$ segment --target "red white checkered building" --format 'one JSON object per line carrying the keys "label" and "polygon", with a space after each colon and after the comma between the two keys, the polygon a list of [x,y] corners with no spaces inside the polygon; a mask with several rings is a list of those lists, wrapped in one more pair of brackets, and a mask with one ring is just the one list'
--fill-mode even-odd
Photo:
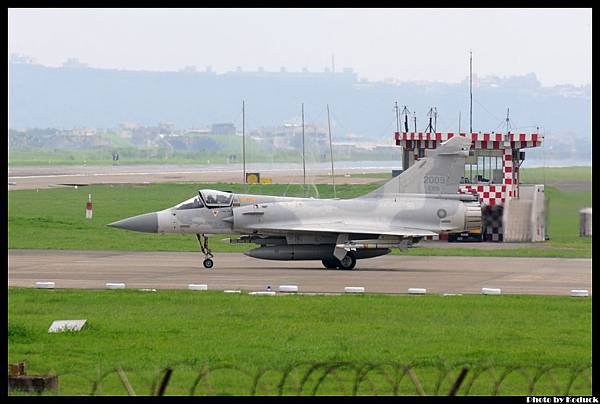
{"label": "red white checkered building", "polygon": [[523,157],[521,149],[542,146],[543,136],[538,134],[512,133],[449,133],[395,132],[396,145],[403,147],[403,164],[405,169],[413,162],[424,156],[426,149],[434,149],[442,142],[456,136],[470,137],[472,141],[471,150],[475,150],[475,155],[481,150],[502,150],[502,176],[501,183],[481,183],[461,184],[458,193],[477,193],[480,199],[485,227],[484,239],[492,241],[502,241],[502,207],[507,198],[519,198],[519,167]]}

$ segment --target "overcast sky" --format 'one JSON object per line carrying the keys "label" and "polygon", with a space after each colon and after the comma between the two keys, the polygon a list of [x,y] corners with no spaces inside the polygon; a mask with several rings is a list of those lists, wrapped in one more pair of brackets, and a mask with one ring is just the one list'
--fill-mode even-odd
{"label": "overcast sky", "polygon": [[482,76],[492,75],[501,76],[535,73],[544,86],[560,84],[591,84],[591,9],[321,9],[10,9],[9,13],[9,52],[27,54],[43,65],[58,66],[67,58],[74,57],[93,67],[147,70],[178,70],[187,65],[195,65],[202,70],[209,65],[217,72],[232,71],[239,65],[245,70],[257,70],[260,65],[267,71],[278,71],[282,65],[289,71],[299,71],[305,67],[312,71],[322,71],[331,65],[334,52],[336,70],[350,66],[362,77],[374,80],[392,78],[404,81],[415,80],[457,82],[469,75],[468,52],[472,49],[474,72]]}

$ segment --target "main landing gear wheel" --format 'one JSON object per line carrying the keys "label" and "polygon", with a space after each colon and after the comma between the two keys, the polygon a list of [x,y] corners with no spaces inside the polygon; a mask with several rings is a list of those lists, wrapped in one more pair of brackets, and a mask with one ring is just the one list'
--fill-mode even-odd
{"label": "main landing gear wheel", "polygon": [[339,265],[337,259],[327,258],[326,258],[322,260],[322,264],[323,264],[325,268],[330,269],[337,269],[338,265]]}
{"label": "main landing gear wheel", "polygon": [[201,252],[204,254],[205,258],[203,262],[203,266],[207,269],[211,269],[213,267],[214,263],[212,259],[213,255],[208,245],[208,238],[204,234],[200,235],[201,234],[196,234]]}
{"label": "main landing gear wheel", "polygon": [[353,270],[356,264],[356,258],[353,252],[348,252],[344,258],[340,260],[338,260],[338,268],[342,270]]}

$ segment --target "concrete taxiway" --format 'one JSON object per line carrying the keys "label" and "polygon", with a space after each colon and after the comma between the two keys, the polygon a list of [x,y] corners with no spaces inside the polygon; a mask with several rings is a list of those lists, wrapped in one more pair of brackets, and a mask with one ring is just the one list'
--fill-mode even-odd
{"label": "concrete taxiway", "polygon": [[428,293],[481,293],[481,288],[501,288],[505,294],[569,295],[571,289],[592,289],[591,274],[591,259],[583,258],[429,257],[405,256],[386,256],[359,261],[355,271],[324,270],[319,261],[269,261],[253,259],[238,253],[216,253],[214,270],[207,270],[202,267],[201,253],[170,252],[59,251],[55,250],[9,250],[9,286],[33,287],[36,281],[54,281],[57,288],[104,288],[106,282],[124,282],[130,288],[185,289],[189,283],[206,283],[209,290],[239,289],[249,291],[265,290],[268,284],[276,291],[279,285],[289,284],[298,285],[301,292],[317,292],[340,293],[347,286],[363,286],[368,293],[407,293],[408,288],[426,288]]}
{"label": "concrete taxiway", "polygon": [[[70,185],[142,184],[177,182],[195,182],[200,183],[233,182],[242,182],[242,169],[234,165],[119,165],[107,166],[39,166],[9,167],[9,190],[48,188]],[[336,184],[362,184],[380,180],[382,178],[356,177],[348,177],[344,175],[391,172],[380,167],[345,167],[337,169]],[[275,183],[303,183],[303,177],[302,168],[285,166],[260,170],[261,176],[270,178]],[[331,183],[330,169],[312,169],[309,173],[310,183]]]}

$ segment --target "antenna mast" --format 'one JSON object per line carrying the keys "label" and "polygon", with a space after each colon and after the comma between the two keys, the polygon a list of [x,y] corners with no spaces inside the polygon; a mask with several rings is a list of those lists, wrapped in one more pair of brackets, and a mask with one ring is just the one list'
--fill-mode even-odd
{"label": "antenna mast", "polygon": [[243,180],[245,192],[247,192],[246,168],[245,153],[246,155],[245,134],[245,101],[243,101],[242,104],[242,127],[243,149]]}
{"label": "antenna mast", "polygon": [[417,130],[417,124],[416,111],[413,112],[414,126],[414,131],[416,134]]}
{"label": "antenna mast", "polygon": [[334,199],[335,197],[336,199],[335,175],[334,177],[334,160],[333,155],[332,138],[331,134],[330,115],[329,106],[327,103],[328,130],[329,136],[330,149],[331,163],[331,172],[334,195]]}
{"label": "antenna mast", "polygon": [[472,51],[470,51],[470,133],[472,133]]}
{"label": "antenna mast", "polygon": [[404,117],[404,130],[405,132],[409,132],[408,122],[408,118],[410,114],[410,112],[407,107],[408,106],[403,106],[402,114]]}
{"label": "antenna mast", "polygon": [[335,57],[333,52],[332,55],[331,62],[332,74],[335,74]]}
{"label": "antenna mast", "polygon": [[429,122],[424,132],[426,133],[430,133],[433,128],[432,124],[433,108],[430,108],[430,109],[427,114],[427,115],[429,118]]}
{"label": "antenna mast", "polygon": [[396,132],[399,132],[399,110],[397,100],[395,103],[395,109],[394,107],[396,114],[396,119],[397,127]]}
{"label": "antenna mast", "polygon": [[302,103],[302,150],[303,172],[303,184],[304,196],[306,196],[306,179],[305,158],[305,136],[304,115],[304,103]]}

